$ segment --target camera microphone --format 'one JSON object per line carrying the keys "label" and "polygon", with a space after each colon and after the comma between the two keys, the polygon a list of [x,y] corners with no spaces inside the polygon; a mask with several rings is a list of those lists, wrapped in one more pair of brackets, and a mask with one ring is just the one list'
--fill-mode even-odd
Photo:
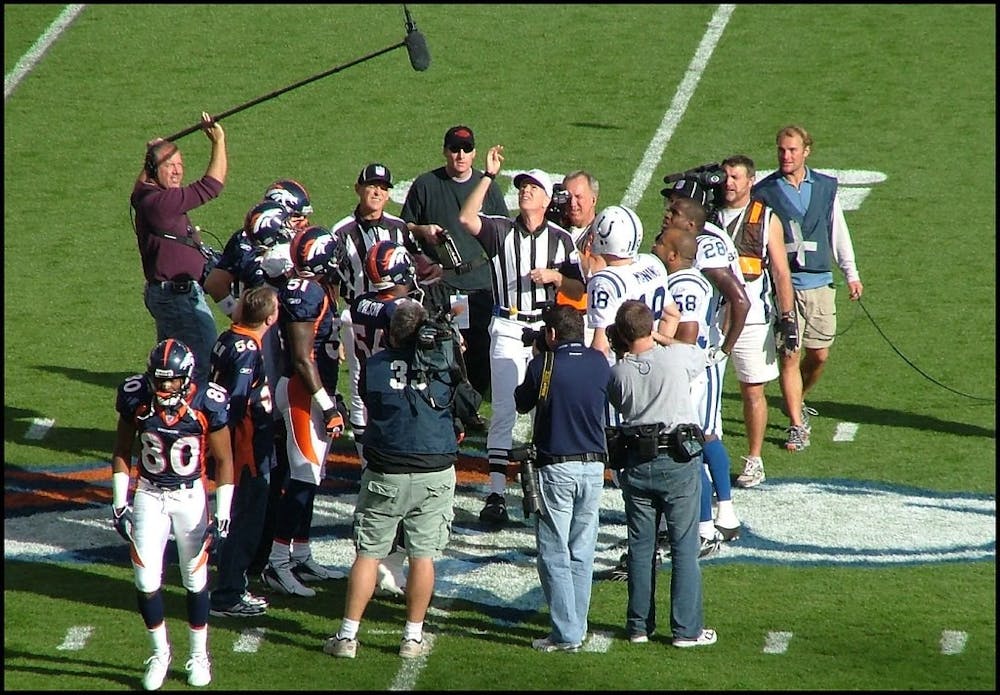
{"label": "camera microphone", "polygon": [[406,22],[405,26],[407,34],[404,40],[412,68],[417,71],[424,71],[429,67],[430,61],[430,55],[426,40],[422,33],[418,30],[406,5],[403,5]]}

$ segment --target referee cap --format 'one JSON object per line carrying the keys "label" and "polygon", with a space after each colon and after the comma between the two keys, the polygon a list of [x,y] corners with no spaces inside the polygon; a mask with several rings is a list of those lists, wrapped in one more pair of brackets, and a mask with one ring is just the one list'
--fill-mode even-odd
{"label": "referee cap", "polygon": [[543,188],[547,196],[551,199],[553,192],[553,184],[549,174],[539,169],[533,169],[517,175],[513,180],[514,186],[519,189],[525,181],[529,181]]}
{"label": "referee cap", "polygon": [[390,170],[384,164],[378,163],[371,163],[363,168],[358,177],[357,184],[366,184],[375,182],[384,184],[389,188],[393,188],[392,176]]}

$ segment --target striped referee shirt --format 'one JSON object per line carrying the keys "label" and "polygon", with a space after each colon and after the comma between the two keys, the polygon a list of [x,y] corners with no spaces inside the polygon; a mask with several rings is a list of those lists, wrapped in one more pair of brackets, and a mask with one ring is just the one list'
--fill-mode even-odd
{"label": "striped referee shirt", "polygon": [[405,246],[412,254],[416,254],[416,245],[405,222],[400,218],[384,212],[378,220],[366,220],[359,217],[357,207],[352,215],[345,217],[334,224],[331,231],[335,238],[342,239],[344,244],[344,257],[338,270],[341,278],[341,295],[349,302],[359,295],[370,292],[373,288],[363,269],[364,260],[368,250],[379,241],[388,240]]}
{"label": "striped referee shirt", "polygon": [[533,231],[526,229],[520,215],[513,219],[507,217],[479,214],[482,226],[477,238],[483,247],[490,262],[494,302],[500,309],[513,312],[535,314],[540,311],[546,302],[555,302],[556,285],[535,283],[530,277],[530,271],[536,268],[555,269],[567,278],[583,281],[578,252],[571,236],[564,228],[546,219],[541,227]]}

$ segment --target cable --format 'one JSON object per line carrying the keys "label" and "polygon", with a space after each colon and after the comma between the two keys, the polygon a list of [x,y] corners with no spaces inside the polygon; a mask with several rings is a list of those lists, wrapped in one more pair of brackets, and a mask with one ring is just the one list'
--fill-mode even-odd
{"label": "cable", "polygon": [[988,402],[995,402],[995,397],[989,398],[976,396],[959,391],[950,387],[931,377],[918,367],[901,352],[884,333],[860,299],[856,301],[868,317],[877,331],[895,352],[911,367],[920,374],[933,383],[951,392],[971,399]]}

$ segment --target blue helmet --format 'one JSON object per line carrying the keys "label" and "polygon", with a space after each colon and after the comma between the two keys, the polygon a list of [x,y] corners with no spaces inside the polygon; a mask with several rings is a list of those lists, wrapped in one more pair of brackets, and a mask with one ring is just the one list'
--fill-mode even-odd
{"label": "blue helmet", "polygon": [[[187,397],[191,387],[196,357],[187,345],[177,339],[169,338],[158,343],[148,355],[146,377],[155,395],[156,404],[164,408],[174,411]],[[181,378],[182,382],[179,389],[175,391],[167,391],[162,388],[162,381]]]}
{"label": "blue helmet", "polygon": [[289,212],[280,204],[268,198],[252,206],[245,218],[244,229],[252,244],[256,247],[270,248],[278,244],[290,242],[296,232],[291,224]]}

